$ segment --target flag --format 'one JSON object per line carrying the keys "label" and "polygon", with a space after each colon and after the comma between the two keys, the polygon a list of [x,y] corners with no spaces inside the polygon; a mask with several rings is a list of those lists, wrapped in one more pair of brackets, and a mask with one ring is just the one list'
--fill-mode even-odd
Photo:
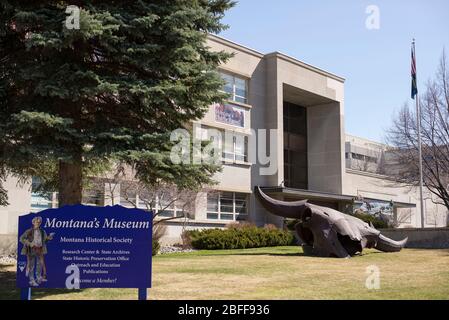
{"label": "flag", "polygon": [[412,79],[411,88],[411,98],[414,99],[418,92],[417,85],[417,79],[416,66],[415,47],[415,43],[413,40],[412,44],[411,55],[411,75]]}

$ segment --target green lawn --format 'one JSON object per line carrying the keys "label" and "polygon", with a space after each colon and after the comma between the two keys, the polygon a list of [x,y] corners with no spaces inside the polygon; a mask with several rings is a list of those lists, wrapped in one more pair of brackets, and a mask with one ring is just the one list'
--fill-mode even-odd
{"label": "green lawn", "polygon": [[[449,299],[449,250],[431,250],[405,249],[398,253],[383,253],[373,250],[366,250],[363,255],[349,259],[319,258],[302,255],[301,247],[278,247],[240,250],[199,251],[190,253],[183,253],[155,256],[153,263],[153,288],[149,290],[149,299]],[[37,299],[136,299],[137,289],[87,289],[74,291],[50,290],[33,290],[33,297]],[[18,299],[19,293],[15,286],[15,266],[0,266],[0,299]],[[365,282],[367,277],[366,268],[373,265],[380,269],[380,290],[366,289]]]}

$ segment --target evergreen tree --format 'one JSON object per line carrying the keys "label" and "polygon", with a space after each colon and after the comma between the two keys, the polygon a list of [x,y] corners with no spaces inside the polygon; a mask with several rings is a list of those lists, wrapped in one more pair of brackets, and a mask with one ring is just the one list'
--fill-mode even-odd
{"label": "evergreen tree", "polygon": [[[218,90],[223,83],[215,69],[230,56],[223,52],[211,52],[206,45],[207,33],[217,33],[226,27],[220,22],[225,11],[233,5],[231,0],[69,1],[23,1],[3,0],[0,4],[0,160],[8,172],[21,176],[37,176],[55,186],[59,192],[59,205],[81,203],[83,178],[99,169],[106,170],[110,161],[120,161],[136,167],[138,178],[148,183],[159,181],[173,182],[182,188],[194,187],[210,182],[210,176],[220,168],[214,165],[172,164],[169,157],[171,146],[169,135],[172,130],[183,127],[192,120],[203,117],[210,104],[224,99],[225,95]],[[76,27],[76,10],[66,13],[67,6],[75,5],[80,8],[79,30]]]}
{"label": "evergreen tree", "polygon": [[5,170],[4,168],[0,166],[0,206],[4,206],[8,205],[7,194],[7,190],[5,190],[2,184],[2,180],[6,179],[6,175]]}

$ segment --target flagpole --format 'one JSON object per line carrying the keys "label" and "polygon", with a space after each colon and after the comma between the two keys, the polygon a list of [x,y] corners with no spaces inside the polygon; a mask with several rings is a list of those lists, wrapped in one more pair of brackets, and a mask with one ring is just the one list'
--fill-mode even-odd
{"label": "flagpole", "polygon": [[[425,214],[424,210],[423,191],[423,173],[422,156],[422,152],[421,129],[421,113],[420,111],[419,96],[417,92],[415,97],[416,107],[417,120],[418,136],[418,145],[419,167],[419,184],[420,200],[421,222],[421,228],[425,228]],[[415,42],[414,38],[412,42],[415,66],[416,68],[416,61]],[[416,88],[417,86],[417,76],[416,78]]]}
{"label": "flagpole", "polygon": [[420,108],[418,94],[416,97],[416,103],[418,130],[418,146],[419,152],[418,150],[419,156],[419,174],[420,178],[419,179],[420,198],[421,220],[421,228],[425,228],[425,214],[424,210],[423,191],[423,174],[422,153],[421,131],[421,121]]}

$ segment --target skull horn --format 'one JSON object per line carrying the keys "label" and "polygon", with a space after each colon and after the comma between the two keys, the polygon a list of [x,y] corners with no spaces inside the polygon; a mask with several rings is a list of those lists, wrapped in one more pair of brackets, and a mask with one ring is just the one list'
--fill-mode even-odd
{"label": "skull horn", "polygon": [[402,240],[398,241],[393,240],[384,236],[380,234],[376,244],[375,247],[377,249],[384,252],[397,252],[401,250],[405,245],[407,243],[408,237]]}
{"label": "skull horn", "polygon": [[256,192],[261,202],[265,209],[274,214],[282,217],[296,219],[301,219],[302,213],[306,207],[307,200],[289,202],[287,201],[283,201],[271,198],[262,191],[258,185],[256,188]]}

